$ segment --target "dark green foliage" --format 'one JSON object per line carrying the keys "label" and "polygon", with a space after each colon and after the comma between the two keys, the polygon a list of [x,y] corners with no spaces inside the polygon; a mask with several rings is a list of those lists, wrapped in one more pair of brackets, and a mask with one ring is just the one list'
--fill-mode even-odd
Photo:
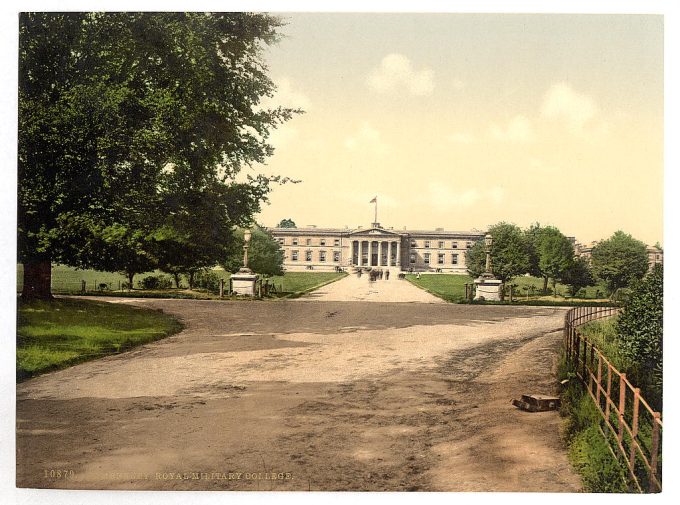
{"label": "dark green foliage", "polygon": [[573,259],[560,278],[561,282],[569,286],[569,294],[572,296],[577,296],[585,287],[594,285],[595,281],[589,264],[586,259],[578,257]]}
{"label": "dark green foliage", "polygon": [[[526,239],[520,228],[512,224],[502,222],[490,227],[488,231],[493,237],[493,244],[491,253],[493,274],[503,282],[507,282],[514,277],[528,272],[530,268],[528,249]],[[466,264],[471,277],[477,277],[485,271],[485,261],[486,257],[484,239],[477,241],[466,253]]]}
{"label": "dark green foliage", "polygon": [[204,269],[205,270],[200,270],[195,274],[193,284],[194,288],[204,289],[210,292],[214,293],[219,291],[220,281],[221,277],[216,273],[210,270]]}
{"label": "dark green foliage", "polygon": [[656,409],[661,409],[663,361],[663,269],[661,265],[655,265],[651,272],[640,281],[633,284],[630,295],[618,320],[619,346],[623,354],[635,364],[635,370],[632,378],[655,405]]}
{"label": "dark green foliage", "polygon": [[[270,190],[270,184],[288,180],[278,176],[246,176],[243,183],[234,182],[242,166],[263,162],[274,150],[267,142],[270,131],[297,111],[282,108],[261,109],[260,99],[275,92],[260,55],[263,47],[276,41],[280,20],[266,14],[232,13],[98,13],[22,13],[19,20],[18,251],[25,268],[24,292],[40,295],[48,281],[35,290],[37,264],[51,261],[74,266],[125,272],[130,276],[160,265],[170,272],[203,267],[209,255],[214,265],[224,254],[209,238],[217,236],[228,244],[225,228],[248,224]],[[187,265],[187,258],[196,258],[198,265]],[[195,204],[206,201],[200,210]],[[206,211],[209,202],[215,207]]]}
{"label": "dark green foliage", "polygon": [[[249,245],[248,256],[248,267],[253,271],[260,274],[268,276],[283,275],[283,263],[284,255],[279,243],[272,235],[269,231],[259,226],[256,226],[251,229],[252,235]],[[244,230],[236,230],[232,251],[227,260],[223,262],[223,266],[227,271],[236,272],[243,266],[243,260]]]}
{"label": "dark green foliage", "polygon": [[142,289],[152,290],[155,289],[169,289],[172,285],[172,281],[169,277],[161,275],[151,275],[143,278],[139,283],[139,287]]}
{"label": "dark green foliage", "polygon": [[293,220],[289,218],[285,218],[280,221],[277,226],[279,228],[296,228],[296,224]]}
{"label": "dark green foliage", "polygon": [[648,260],[646,248],[644,243],[621,231],[617,231],[608,239],[599,243],[592,251],[592,269],[595,276],[605,282],[610,295],[621,287],[629,287],[633,281],[643,278],[648,269]]}

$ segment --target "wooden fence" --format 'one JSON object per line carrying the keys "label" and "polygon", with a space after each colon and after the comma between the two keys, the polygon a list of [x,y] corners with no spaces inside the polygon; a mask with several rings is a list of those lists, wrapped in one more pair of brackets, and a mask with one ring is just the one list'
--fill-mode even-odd
{"label": "wooden fence", "polygon": [[578,330],[579,326],[591,321],[611,317],[617,314],[621,309],[609,307],[577,307],[568,311],[565,317],[564,337],[567,356],[602,417],[599,429],[608,444],[613,455],[627,467],[631,482],[639,492],[661,492],[661,452],[662,426],[661,413],[654,411],[641,395],[640,390],[630,383],[625,374],[616,369],[606,357],[583,335]]}

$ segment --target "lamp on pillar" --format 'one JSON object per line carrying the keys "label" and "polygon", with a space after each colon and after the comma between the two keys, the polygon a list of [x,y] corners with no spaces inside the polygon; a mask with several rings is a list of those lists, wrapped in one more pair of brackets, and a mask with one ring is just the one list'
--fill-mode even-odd
{"label": "lamp on pillar", "polygon": [[248,266],[248,254],[249,244],[252,237],[252,233],[250,229],[246,229],[244,232],[243,259],[243,267],[240,268],[239,271],[231,276],[233,294],[247,296],[255,296],[256,292],[256,284],[260,277],[252,271]]}
{"label": "lamp on pillar", "polygon": [[487,233],[484,240],[485,242],[486,258],[485,273],[482,275],[486,278],[490,278],[491,279],[495,278],[492,271],[492,263],[491,254],[493,242],[493,238],[491,234]]}
{"label": "lamp on pillar", "polygon": [[252,233],[250,229],[246,229],[244,233],[244,244],[243,248],[244,252],[243,261],[243,267],[238,271],[245,273],[253,273],[248,267],[248,255],[249,243],[252,237]]}
{"label": "lamp on pillar", "polygon": [[478,278],[473,281],[476,288],[475,299],[478,300],[488,300],[497,301],[501,299],[501,287],[502,281],[496,278],[493,273],[491,253],[493,244],[493,238],[491,234],[487,233],[484,240],[486,259],[485,271]]}

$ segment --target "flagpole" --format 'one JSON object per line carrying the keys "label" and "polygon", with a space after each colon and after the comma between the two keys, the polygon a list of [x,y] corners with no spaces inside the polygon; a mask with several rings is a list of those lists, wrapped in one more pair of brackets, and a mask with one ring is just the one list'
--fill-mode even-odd
{"label": "flagpole", "polygon": [[377,223],[377,196],[375,199],[374,223]]}

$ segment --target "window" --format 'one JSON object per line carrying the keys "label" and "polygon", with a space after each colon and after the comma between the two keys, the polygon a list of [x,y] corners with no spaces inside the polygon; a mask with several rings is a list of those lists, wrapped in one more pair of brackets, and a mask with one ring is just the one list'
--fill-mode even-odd
{"label": "window", "polygon": [[283,238],[279,238],[278,241],[280,245],[285,245],[285,239]]}
{"label": "window", "polygon": [[457,242],[452,242],[451,248],[452,247],[454,249],[456,249],[458,246]]}
{"label": "window", "polygon": [[320,251],[319,254],[319,261],[321,262],[325,262],[326,260],[326,251]]}
{"label": "window", "polygon": [[335,262],[339,262],[340,260],[340,252],[336,251],[334,252],[333,253],[333,261]]}
{"label": "window", "polygon": [[334,246],[340,246],[340,239],[334,239]]}
{"label": "window", "polygon": [[415,264],[416,262],[416,255],[417,254],[414,253],[410,254],[410,262],[411,264]]}
{"label": "window", "polygon": [[307,238],[306,240],[306,244],[307,246],[311,245],[312,241],[311,238]]}
{"label": "window", "polygon": [[297,250],[293,250],[291,253],[291,260],[294,261],[298,261],[298,252]]}
{"label": "window", "polygon": [[292,245],[297,246],[298,244],[298,238],[293,238],[292,241]]}
{"label": "window", "polygon": [[430,264],[430,253],[425,253],[424,256],[424,263],[426,264]]}
{"label": "window", "polygon": [[426,242],[425,240],[424,247],[426,248],[430,248],[430,242],[428,239]]}
{"label": "window", "polygon": [[439,253],[438,256],[438,264],[443,265],[445,260],[445,256],[444,253]]}
{"label": "window", "polygon": [[452,254],[451,259],[452,264],[456,265],[457,263],[458,265],[458,254]]}
{"label": "window", "polygon": [[467,248],[471,248],[472,246],[472,242],[467,242],[466,245]]}
{"label": "window", "polygon": [[411,240],[411,246],[412,248],[416,248],[417,247],[417,243],[416,240]]}
{"label": "window", "polygon": [[312,261],[312,251],[309,250],[305,252],[305,261]]}
{"label": "window", "polygon": [[326,240],[324,239],[320,239],[320,244],[321,246],[325,246],[326,244]]}
{"label": "window", "polygon": [[438,247],[439,249],[443,249],[445,247],[444,242],[445,241],[439,241],[438,243]]}

